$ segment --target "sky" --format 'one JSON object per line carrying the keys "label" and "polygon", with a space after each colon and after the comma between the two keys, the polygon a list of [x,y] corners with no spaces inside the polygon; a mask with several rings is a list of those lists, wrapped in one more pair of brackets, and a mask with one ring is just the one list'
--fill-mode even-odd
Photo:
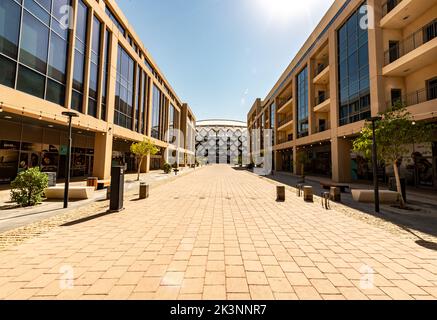
{"label": "sky", "polygon": [[335,0],[117,0],[118,4],[176,93],[182,101],[189,104],[198,120],[213,119],[225,119],[246,121],[248,112],[257,98],[264,99],[330,6]]}

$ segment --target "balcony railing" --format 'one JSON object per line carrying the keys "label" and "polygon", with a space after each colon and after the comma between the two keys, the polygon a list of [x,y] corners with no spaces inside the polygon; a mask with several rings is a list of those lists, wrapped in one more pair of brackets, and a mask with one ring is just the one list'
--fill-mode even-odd
{"label": "balcony railing", "polygon": [[382,14],[383,18],[385,16],[395,8],[402,0],[389,0],[385,2],[382,7]]}
{"label": "balcony railing", "polygon": [[291,135],[287,137],[284,137],[278,138],[278,144],[282,144],[293,141],[293,136]]}
{"label": "balcony railing", "polygon": [[428,24],[405,39],[399,42],[392,45],[385,53],[385,66],[397,60],[403,56],[414,50],[437,37],[437,19],[432,22]]}
{"label": "balcony railing", "polygon": [[282,119],[278,121],[278,127],[280,127],[288,123],[293,120],[293,116],[294,115],[290,114],[286,116]]}
{"label": "balcony railing", "polygon": [[389,101],[386,105],[390,107],[398,103],[399,103],[407,107],[410,106],[416,105],[421,103],[437,99],[437,84],[427,87],[429,88],[424,88],[420,90],[404,95],[398,99],[394,101]]}
{"label": "balcony railing", "polygon": [[315,69],[315,76],[317,76],[324,70],[328,67],[329,63],[329,61],[327,60],[319,63],[318,63]]}
{"label": "balcony railing", "polygon": [[316,128],[316,133],[324,132],[325,131],[330,130],[330,123],[328,122],[324,123],[326,124],[321,124],[317,126],[316,126],[315,130]]}
{"label": "balcony railing", "polygon": [[292,99],[291,95],[290,97],[286,98],[278,98],[278,102],[277,107],[278,110],[282,108],[286,103]]}
{"label": "balcony railing", "polygon": [[317,106],[322,103],[329,99],[330,95],[329,97],[329,91],[323,91],[325,92],[321,92],[315,99],[315,106]]}

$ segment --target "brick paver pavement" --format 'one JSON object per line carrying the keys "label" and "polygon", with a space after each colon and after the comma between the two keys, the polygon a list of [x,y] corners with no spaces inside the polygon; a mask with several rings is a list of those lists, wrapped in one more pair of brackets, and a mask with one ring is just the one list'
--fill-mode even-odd
{"label": "brick paver pavement", "polygon": [[125,212],[101,217],[71,226],[58,228],[0,253],[0,299],[15,299],[437,299],[437,252],[419,246],[411,239],[399,237],[384,230],[349,217],[340,212],[323,210],[319,203],[305,203],[288,190],[286,203],[276,203],[273,185],[245,171],[238,171],[226,166],[211,166],[157,188],[147,201],[128,201]]}

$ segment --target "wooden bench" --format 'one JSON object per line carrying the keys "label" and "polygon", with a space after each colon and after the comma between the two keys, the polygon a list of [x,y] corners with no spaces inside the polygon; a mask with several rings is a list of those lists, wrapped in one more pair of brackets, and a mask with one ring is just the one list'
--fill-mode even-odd
{"label": "wooden bench", "polygon": [[[368,190],[354,189],[356,190],[352,190],[352,195],[354,200],[358,202],[367,203],[374,203],[375,201],[375,194],[374,190]],[[397,192],[385,190],[380,190],[379,192],[380,198],[380,202],[384,204],[394,204],[399,202],[399,195]]]}
{"label": "wooden bench", "polygon": [[109,179],[105,180],[98,180],[97,186],[97,190],[102,190],[106,188],[110,187],[111,183],[111,180]]}
{"label": "wooden bench", "polygon": [[[78,200],[83,200],[92,198],[93,195],[96,188],[92,187],[70,186],[69,191],[69,199]],[[63,199],[64,197],[64,187],[49,187],[51,188],[46,188],[44,192],[47,199]]]}
{"label": "wooden bench", "polygon": [[346,184],[336,183],[335,182],[321,181],[320,184],[322,188],[326,190],[330,190],[332,186],[340,189],[342,193],[346,193],[346,189],[350,189],[350,186]]}

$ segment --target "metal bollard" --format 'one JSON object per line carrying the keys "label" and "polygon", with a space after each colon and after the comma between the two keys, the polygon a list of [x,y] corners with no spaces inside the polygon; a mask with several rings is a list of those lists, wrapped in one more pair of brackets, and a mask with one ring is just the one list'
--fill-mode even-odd
{"label": "metal bollard", "polygon": [[330,208],[330,193],[328,192],[322,192],[321,196],[322,206],[323,207],[327,210],[331,209]]}
{"label": "metal bollard", "polygon": [[280,202],[284,202],[285,200],[285,186],[277,186],[277,200],[275,201]]}

